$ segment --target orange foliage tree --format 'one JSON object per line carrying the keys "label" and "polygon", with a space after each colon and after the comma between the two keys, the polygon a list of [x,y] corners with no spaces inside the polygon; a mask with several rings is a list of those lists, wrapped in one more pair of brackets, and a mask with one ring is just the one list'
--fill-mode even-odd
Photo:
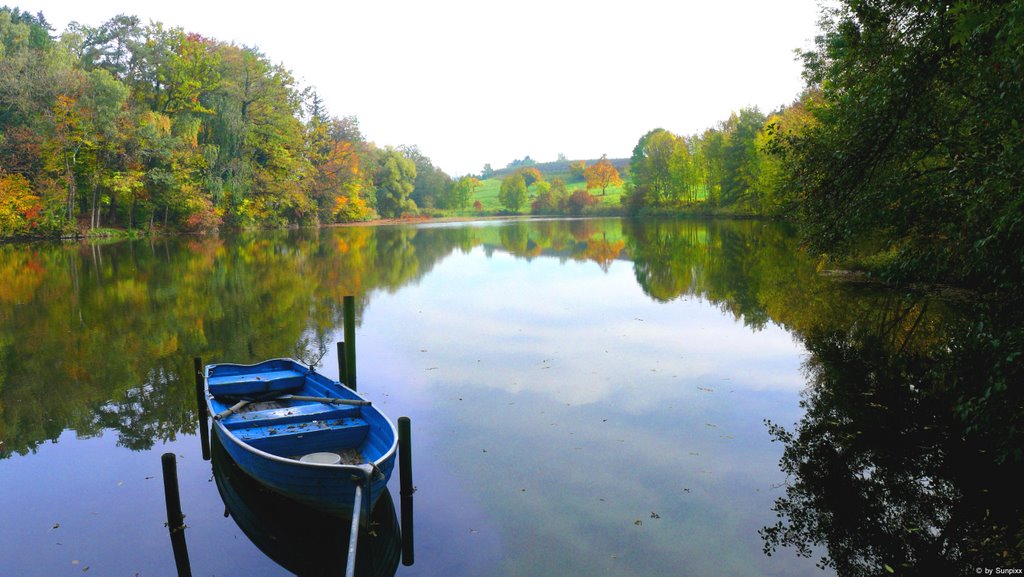
{"label": "orange foliage tree", "polygon": [[528,187],[537,182],[543,182],[543,176],[539,169],[532,167],[527,167],[519,170],[518,172],[523,176],[525,184]]}
{"label": "orange foliage tree", "polygon": [[621,185],[623,182],[617,170],[606,157],[602,157],[597,163],[585,169],[584,174],[587,189],[596,188],[601,188],[603,197],[606,193],[607,187]]}
{"label": "orange foliage tree", "polygon": [[330,183],[330,188],[334,194],[334,209],[331,214],[336,221],[355,221],[366,220],[370,215],[370,210],[362,195],[365,179],[360,169],[359,157],[353,143],[346,141],[336,141],[322,169],[324,174]]}
{"label": "orange foliage tree", "polygon": [[39,197],[33,194],[28,180],[20,174],[7,174],[0,171],[0,237],[13,236],[28,233],[33,229],[41,211],[42,207]]}

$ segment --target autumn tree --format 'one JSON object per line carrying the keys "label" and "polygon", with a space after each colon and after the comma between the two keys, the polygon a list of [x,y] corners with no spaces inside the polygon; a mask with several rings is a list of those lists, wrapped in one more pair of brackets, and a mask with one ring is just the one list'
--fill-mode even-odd
{"label": "autumn tree", "polygon": [[575,215],[579,215],[588,207],[599,203],[598,199],[587,191],[586,190],[578,189],[571,194],[567,201],[567,208],[569,212]]}
{"label": "autumn tree", "polygon": [[592,188],[600,188],[602,191],[602,196],[606,195],[606,190],[608,186],[620,186],[623,182],[618,171],[611,163],[606,156],[602,156],[598,162],[584,170],[584,177],[586,181],[588,190]]}
{"label": "autumn tree", "polygon": [[40,199],[32,193],[28,180],[23,175],[0,172],[0,237],[9,237],[28,233],[34,228],[41,209]]}
{"label": "autumn tree", "polygon": [[517,172],[523,176],[526,187],[533,185],[535,183],[543,181],[543,175],[537,168],[533,166],[522,168]]}

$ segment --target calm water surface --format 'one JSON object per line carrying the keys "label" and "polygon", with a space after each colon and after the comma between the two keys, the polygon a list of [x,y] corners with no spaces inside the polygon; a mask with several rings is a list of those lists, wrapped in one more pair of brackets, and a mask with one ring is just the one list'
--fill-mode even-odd
{"label": "calm water surface", "polygon": [[[836,333],[863,349],[859,333],[888,335],[883,351],[923,349],[944,338],[944,304],[834,281],[801,256],[789,231],[776,224],[578,220],[345,229],[96,245],[0,247],[0,576],[172,575],[175,567],[165,521],[159,455],[176,452],[189,553],[194,575],[289,575],[258,547],[278,539],[252,538],[229,516],[210,462],[202,460],[194,410],[192,360],[246,363],[279,356],[320,357],[322,372],[336,376],[335,342],[341,340],[342,295],[356,295],[359,389],[393,418],[411,416],[414,442],[416,564],[398,567],[397,575],[537,576],[598,575],[789,576],[831,574],[814,567],[825,547],[862,546],[825,526],[837,513],[822,501],[814,479],[780,468],[780,459],[816,464],[823,453],[807,443],[836,431],[773,433],[771,428],[846,422],[846,414],[807,388],[838,380],[828,345]],[[769,557],[761,534],[787,503],[809,537],[784,539]],[[891,523],[941,524],[917,507]],[[916,474],[929,497],[943,494],[932,473]],[[910,543],[883,558],[895,568],[915,545]],[[951,499],[964,496],[962,484],[952,475]],[[878,443],[904,436],[890,429]],[[865,418],[854,428],[871,430],[873,420]]]}

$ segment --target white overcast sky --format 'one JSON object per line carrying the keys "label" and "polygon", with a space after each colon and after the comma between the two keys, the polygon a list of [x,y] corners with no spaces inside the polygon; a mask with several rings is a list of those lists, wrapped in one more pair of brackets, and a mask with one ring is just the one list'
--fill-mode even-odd
{"label": "white overcast sky", "polygon": [[33,13],[41,10],[59,34],[71,20],[96,26],[122,12],[224,41],[258,48],[270,59],[291,69],[302,87],[315,86],[333,116],[358,116],[364,136],[380,145],[414,144],[450,175],[479,172],[485,162],[497,169],[526,154],[538,161],[554,160],[560,152],[571,158],[628,157],[640,136],[658,126],[683,135],[699,132],[744,106],[759,106],[765,113],[792,101],[804,86],[793,50],[810,48],[819,16],[818,0],[633,0],[629,2],[540,0],[495,1],[417,0],[312,2],[189,0],[28,0],[7,3]]}

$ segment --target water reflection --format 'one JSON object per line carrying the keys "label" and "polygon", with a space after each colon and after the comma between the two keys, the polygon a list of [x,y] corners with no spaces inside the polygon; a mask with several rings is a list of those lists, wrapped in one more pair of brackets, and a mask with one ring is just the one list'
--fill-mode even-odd
{"label": "water reflection", "polygon": [[786,446],[781,468],[792,477],[785,494],[775,505],[783,520],[763,530],[767,553],[787,545],[810,557],[815,546],[824,546],[827,552],[819,563],[834,567],[839,575],[961,575],[1024,565],[1024,503],[1015,480],[1023,478],[1021,423],[1024,373],[1018,360],[1024,340],[1019,309],[964,303],[936,312],[939,303],[908,297],[866,308],[863,318],[843,326],[818,326],[803,337],[810,354],[805,367],[810,382],[803,399],[806,415],[791,432],[773,423],[772,434]]}
{"label": "water reflection", "polygon": [[[244,533],[265,555],[290,572],[301,577],[335,577],[345,575],[350,527],[350,522],[307,507],[269,491],[239,469],[227,453],[217,437],[212,438],[212,459],[214,479],[228,513]],[[401,536],[394,503],[390,493],[386,491],[378,500],[365,529],[360,532],[356,555],[355,575],[362,577],[391,577],[395,575],[401,555]]]}
{"label": "water reflection", "polygon": [[[581,221],[550,222],[532,225],[520,221],[493,227],[366,227],[245,235],[227,238],[161,239],[100,245],[0,245],[0,372],[0,458],[27,453],[70,428],[83,438],[117,430],[120,446],[141,451],[191,431],[194,415],[188,389],[191,357],[251,362],[281,356],[296,356],[297,345],[312,342],[323,347],[323,336],[341,326],[343,295],[357,295],[357,319],[375,290],[395,291],[420,279],[454,251],[467,251],[478,245],[527,257],[546,251],[567,259],[594,260],[604,266],[612,256],[608,250],[592,251],[611,237],[622,243],[618,220],[598,225]],[[49,394],[54,383],[61,383],[61,395]]]}
{"label": "water reflection", "polygon": [[[771,364],[792,351],[764,357],[765,333],[784,328],[807,352],[803,419],[772,423],[771,434],[785,446],[781,467],[790,480],[776,504],[781,523],[762,530],[766,549],[778,556],[787,548],[824,558],[841,575],[960,573],[968,568],[1024,565],[1021,497],[1000,483],[1021,477],[1023,416],[1021,307],[954,301],[835,281],[818,273],[784,225],[756,222],[587,220],[583,219],[417,227],[348,228],[88,245],[1,245],[0,257],[0,459],[29,453],[70,429],[81,439],[115,431],[118,445],[138,452],[195,430],[191,358],[248,362],[295,353],[297,346],[331,347],[326,340],[341,328],[343,295],[356,294],[358,323],[370,305],[426,281],[445,261],[472,254],[446,275],[433,303],[446,310],[420,312],[418,302],[406,303],[395,323],[427,323],[439,342],[431,343],[432,363],[416,372],[451,369],[445,385],[498,388],[475,413],[457,413],[461,426],[495,430],[493,403],[519,408],[523,391],[562,405],[523,430],[508,422],[497,432],[523,438],[572,421],[597,447],[643,436],[650,463],[682,463],[689,455],[663,443],[667,430],[689,443],[712,423],[702,413],[724,407],[712,402],[708,380],[725,366],[749,366],[749,380],[727,407],[743,406],[762,418],[778,397],[759,401],[756,393],[789,391],[799,385],[789,368]],[[636,317],[634,302],[618,311],[608,302],[642,292],[645,303],[681,305],[646,310],[674,326]],[[751,331],[724,333],[695,303],[709,304]],[[486,356],[486,343],[501,343],[501,356],[533,362],[508,367]],[[625,418],[643,414],[609,437],[608,413],[619,410]],[[577,265],[596,274],[562,283],[558,271]],[[674,472],[661,469],[647,481],[661,495]],[[525,458],[517,452],[493,476],[500,482]],[[665,360],[658,368],[619,366],[634,358]],[[598,484],[591,469],[573,471],[582,487]],[[523,449],[531,456],[547,451],[546,439]],[[668,416],[655,410],[675,403],[687,412]],[[601,530],[618,539],[613,520],[601,518]],[[374,350],[385,356],[397,343],[388,341]],[[465,469],[480,474],[480,465],[466,458]],[[531,265],[530,277],[507,263]],[[654,439],[651,418],[664,419]],[[481,447],[467,445],[465,455],[480,455]],[[451,311],[472,311],[461,322]],[[552,449],[548,462],[565,458]],[[582,441],[567,447],[578,456]]]}

